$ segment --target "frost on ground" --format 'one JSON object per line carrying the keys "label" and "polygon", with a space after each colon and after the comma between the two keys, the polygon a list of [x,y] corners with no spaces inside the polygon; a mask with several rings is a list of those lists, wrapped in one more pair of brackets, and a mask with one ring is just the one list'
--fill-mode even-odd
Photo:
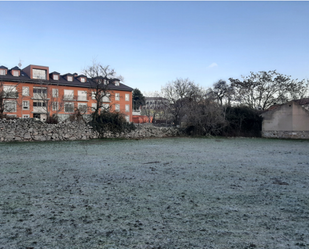
{"label": "frost on ground", "polygon": [[172,139],[124,140],[119,141],[104,140],[32,143],[4,143],[0,145],[0,249],[48,248],[58,249],[132,248],[300,248],[309,248],[309,141],[253,139],[208,139],[174,138]]}

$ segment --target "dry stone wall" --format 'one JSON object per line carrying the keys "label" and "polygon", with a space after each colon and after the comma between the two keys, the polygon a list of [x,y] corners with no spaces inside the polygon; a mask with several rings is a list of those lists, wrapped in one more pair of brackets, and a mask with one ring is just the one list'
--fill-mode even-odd
{"label": "dry stone wall", "polygon": [[[98,133],[93,130],[91,126],[82,121],[80,122],[75,121],[75,122],[66,121],[58,124],[49,124],[38,121],[35,121],[31,119],[14,119],[8,120],[4,119],[0,120],[0,142],[23,141],[49,141],[72,140],[86,140],[98,138]],[[180,135],[178,130],[174,128],[156,127],[152,125],[139,125],[136,130],[129,133],[114,134],[110,133],[105,134],[105,138],[119,138],[136,139],[154,137],[168,137]]]}
{"label": "dry stone wall", "polygon": [[269,138],[274,138],[291,139],[309,139],[309,131],[263,131],[262,133],[262,137]]}

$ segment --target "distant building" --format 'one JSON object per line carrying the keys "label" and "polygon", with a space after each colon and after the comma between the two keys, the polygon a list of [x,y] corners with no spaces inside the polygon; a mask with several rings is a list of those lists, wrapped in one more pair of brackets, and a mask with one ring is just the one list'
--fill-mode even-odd
{"label": "distant building", "polygon": [[272,138],[292,138],[309,139],[309,98],[305,98],[298,100],[294,100],[284,104],[276,105],[272,106],[262,114],[263,119],[262,128],[262,136]]}
{"label": "distant building", "polygon": [[[0,66],[0,91],[4,92],[2,100],[5,106],[4,114],[11,116],[22,118],[36,118],[44,121],[48,115],[56,114],[59,118],[63,119],[69,117],[76,109],[83,110],[83,114],[90,114],[96,105],[93,92],[93,87],[98,81],[88,78],[84,75],[73,74],[69,73],[62,75],[56,71],[49,73],[49,67],[43,66],[30,65],[22,69],[15,67],[9,69],[4,66]],[[106,84],[110,96],[105,96],[102,100],[104,107],[108,108],[112,111],[117,111],[122,112],[125,116],[126,120],[132,122],[132,88],[121,83],[119,79],[113,79],[103,78],[102,84]]]}

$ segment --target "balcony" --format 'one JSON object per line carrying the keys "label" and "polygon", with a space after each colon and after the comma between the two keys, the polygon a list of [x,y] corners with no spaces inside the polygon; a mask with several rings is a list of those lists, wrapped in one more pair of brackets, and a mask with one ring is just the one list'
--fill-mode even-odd
{"label": "balcony", "polygon": [[87,98],[87,96],[85,95],[78,95],[78,99],[77,97],[78,101],[88,101]]}
{"label": "balcony", "polygon": [[7,99],[10,98],[18,98],[18,92],[17,92],[11,91],[13,92],[3,92],[3,98]]}

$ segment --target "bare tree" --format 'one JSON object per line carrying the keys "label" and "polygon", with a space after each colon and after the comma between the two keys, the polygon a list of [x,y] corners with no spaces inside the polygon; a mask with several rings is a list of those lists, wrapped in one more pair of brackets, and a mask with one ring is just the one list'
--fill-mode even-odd
{"label": "bare tree", "polygon": [[222,80],[220,80],[215,83],[214,83],[213,87],[209,92],[210,96],[217,100],[220,104],[222,106],[224,101],[227,105],[230,105],[234,91],[232,86],[226,83],[226,81]]}
{"label": "bare tree", "polygon": [[191,81],[188,79],[183,79],[179,78],[174,81],[167,83],[166,86],[162,87],[161,91],[162,93],[162,97],[168,100],[169,103],[168,110],[171,115],[172,116],[174,125],[179,125],[182,117],[185,115],[184,110],[188,101],[191,101],[196,98],[200,96],[199,94],[202,90],[196,85]]}
{"label": "bare tree", "polygon": [[263,71],[256,73],[251,72],[250,76],[242,76],[243,80],[236,79],[230,78],[231,85],[233,88],[235,96],[235,100],[239,103],[247,106],[251,108],[264,110],[268,108],[274,104],[284,103],[290,100],[304,98],[308,92],[308,83],[304,80],[298,81],[298,79],[294,80],[289,76],[277,73],[275,69],[267,72]]}
{"label": "bare tree", "polygon": [[94,61],[92,65],[85,69],[84,70],[84,74],[91,80],[88,80],[89,86],[89,90],[88,94],[93,100],[94,98],[96,102],[96,106],[93,110],[93,115],[95,118],[98,117],[100,110],[104,109],[102,110],[108,111],[109,109],[104,102],[108,102],[111,97],[110,89],[110,85],[111,81],[116,80],[120,80],[118,79],[114,79],[116,73],[114,69],[111,69],[109,65],[105,66],[101,65],[101,64]]}
{"label": "bare tree", "polygon": [[183,119],[185,123],[186,130],[188,134],[193,135],[219,135],[226,123],[225,121],[223,108],[221,105],[209,98],[203,95],[193,101],[189,101],[186,106],[186,114]]}

